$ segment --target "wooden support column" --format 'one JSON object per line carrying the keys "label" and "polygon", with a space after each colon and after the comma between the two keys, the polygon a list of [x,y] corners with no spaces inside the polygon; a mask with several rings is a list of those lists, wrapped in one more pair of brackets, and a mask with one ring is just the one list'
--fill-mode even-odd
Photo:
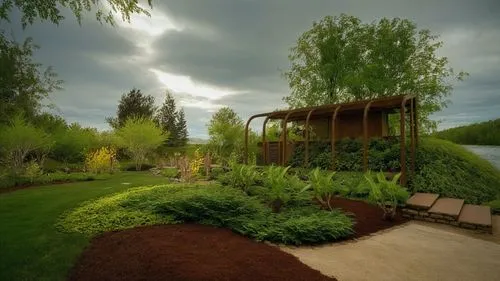
{"label": "wooden support column", "polygon": [[341,106],[340,105],[336,107],[333,114],[332,113],[331,126],[331,148],[332,166],[332,170],[335,170],[335,138],[336,122],[339,110],[341,109]]}
{"label": "wooden support column", "polygon": [[269,114],[265,113],[262,113],[264,114],[257,114],[250,117],[247,122],[245,126],[245,131],[244,150],[244,155],[243,160],[245,164],[248,164],[248,144],[249,126],[251,121],[256,118],[259,117],[267,116]]}
{"label": "wooden support column", "polygon": [[263,123],[262,136],[262,155],[264,164],[267,165],[268,163],[268,146],[266,140],[266,126],[270,116],[267,116]]}
{"label": "wooden support column", "polygon": [[368,171],[368,125],[367,121],[368,117],[368,113],[371,105],[373,101],[369,101],[365,106],[363,116],[363,171],[366,172]]}
{"label": "wooden support column", "polygon": [[411,173],[413,177],[415,174],[415,161],[416,153],[415,130],[414,101],[413,97],[410,101],[410,129],[411,145],[410,143],[411,149]]}
{"label": "wooden support column", "polygon": [[401,172],[400,183],[402,186],[406,186],[407,181],[406,168],[406,151],[405,130],[405,113],[407,98],[404,98],[401,104],[400,111],[400,160]]}
{"label": "wooden support column", "polygon": [[304,140],[305,147],[304,166],[304,167],[308,167],[309,161],[309,138],[310,136],[309,131],[310,127],[309,124],[310,118],[315,109],[313,109],[309,111],[307,117],[306,116],[305,129],[306,130],[305,137],[305,142]]}
{"label": "wooden support column", "polygon": [[286,161],[287,145],[287,127],[288,119],[291,114],[294,111],[289,111],[283,120],[282,125],[283,142],[282,155],[281,163],[284,167]]}

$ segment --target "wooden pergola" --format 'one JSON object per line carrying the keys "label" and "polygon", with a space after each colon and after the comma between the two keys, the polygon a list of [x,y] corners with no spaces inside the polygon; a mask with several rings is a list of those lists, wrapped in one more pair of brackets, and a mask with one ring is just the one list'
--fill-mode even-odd
{"label": "wooden pergola", "polygon": [[[400,146],[401,184],[405,186],[407,182],[406,155],[406,114],[409,114],[410,137],[411,170],[413,174],[415,170],[415,152],[418,141],[417,114],[417,98],[413,95],[399,95],[396,96],[338,104],[332,104],[256,114],[250,117],[246,123],[245,132],[245,141],[244,162],[248,164],[248,133],[250,124],[253,119],[261,117],[266,117],[263,124],[262,141],[262,148],[264,161],[268,160],[266,141],[266,125],[269,120],[281,120],[282,138],[279,143],[279,147],[280,155],[285,156],[280,158],[279,164],[286,165],[287,145],[287,123],[294,121],[305,121],[305,135],[304,140],[305,150],[304,165],[307,166],[309,159],[310,124],[312,120],[327,119],[331,127],[329,130],[331,147],[332,166],[332,170],[335,170],[335,140],[341,136],[342,130],[349,130],[350,126],[349,122],[362,122],[362,134],[356,133],[350,137],[363,137],[363,171],[368,171],[368,139],[375,134],[370,131],[370,114],[384,113],[392,113],[399,110],[400,118]],[[359,116],[359,118],[353,120],[352,116]],[[346,120],[342,123],[343,118]]]}

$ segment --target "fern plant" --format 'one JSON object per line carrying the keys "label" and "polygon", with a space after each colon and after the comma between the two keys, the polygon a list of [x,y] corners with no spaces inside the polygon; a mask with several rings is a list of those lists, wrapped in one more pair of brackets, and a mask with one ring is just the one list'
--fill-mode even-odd
{"label": "fern plant", "polygon": [[384,173],[382,172],[377,173],[375,177],[369,172],[365,173],[365,178],[369,185],[369,195],[368,199],[372,202],[378,205],[383,211],[383,220],[390,220],[394,219],[394,218],[398,204],[403,203],[408,199],[409,195],[408,191],[404,188],[399,185],[398,181],[401,175],[401,173],[396,174],[391,180],[387,180]]}
{"label": "fern plant", "polygon": [[259,175],[257,171],[255,166],[251,165],[232,164],[231,171],[229,177],[229,184],[234,187],[238,188],[242,190],[248,194],[249,188],[254,185]]}
{"label": "fern plant", "polygon": [[283,205],[290,200],[289,187],[290,183],[287,176],[287,173],[291,166],[286,167],[276,166],[270,166],[266,172],[266,176],[264,179],[264,187],[269,188],[269,198],[271,201],[271,205],[273,212],[278,213],[281,209]]}
{"label": "fern plant", "polygon": [[328,173],[320,170],[318,167],[310,172],[308,177],[310,183],[301,192],[312,189],[315,198],[321,206],[325,209],[333,210],[333,206],[331,206],[331,199],[336,195],[344,195],[348,192],[347,188],[341,185],[335,185],[333,181],[333,177],[335,176],[335,172]]}

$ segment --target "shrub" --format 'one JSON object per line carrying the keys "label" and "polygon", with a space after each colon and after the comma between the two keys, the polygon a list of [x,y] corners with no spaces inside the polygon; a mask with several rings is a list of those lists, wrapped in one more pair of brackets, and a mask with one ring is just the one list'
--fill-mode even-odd
{"label": "shrub", "polygon": [[[126,163],[124,164],[120,164],[121,167],[123,167],[122,170],[127,171],[138,171],[135,163]],[[148,171],[156,166],[149,164],[142,163],[139,171]]]}
{"label": "shrub", "polygon": [[93,174],[85,173],[70,173],[70,174],[58,171],[58,172],[46,174],[43,174],[33,179],[25,176],[5,175],[2,177],[0,177],[0,188],[4,188],[20,186],[35,185],[45,185],[53,183],[67,182],[86,181],[91,181],[97,179],[103,179],[107,176],[100,175],[98,176]]}
{"label": "shrub", "polygon": [[182,181],[187,182],[192,182],[196,179],[199,174],[203,164],[203,157],[199,151],[198,148],[194,153],[193,157],[190,158],[186,156],[179,158],[178,163],[178,168],[180,172],[180,177]]}
{"label": "shrub", "polygon": [[490,207],[493,214],[500,214],[500,199],[496,199],[496,200],[491,201],[485,204],[486,205]]}
{"label": "shrub", "polygon": [[177,168],[173,167],[169,167],[162,169],[161,174],[164,176],[168,178],[178,178],[179,176],[179,170]]}
{"label": "shrub", "polygon": [[331,199],[335,195],[341,194],[343,195],[347,194],[348,190],[342,186],[338,185],[334,185],[332,179],[336,172],[327,173],[322,171],[318,168],[317,168],[310,172],[309,177],[310,184],[302,190],[312,189],[314,194],[315,199],[319,202],[322,207],[326,209],[333,210],[333,208],[330,204]]}
{"label": "shrub", "polygon": [[417,152],[417,159],[416,166],[419,168],[414,178],[410,178],[409,189],[413,192],[424,192],[437,193],[444,197],[451,197],[465,199],[466,203],[479,204],[493,200],[500,192],[500,171],[493,166],[492,164],[460,146],[447,141],[430,138],[421,138]]}
{"label": "shrub", "polygon": [[26,177],[30,180],[30,181],[32,184],[35,180],[36,179],[42,175],[42,170],[40,166],[34,161],[30,161],[26,167],[24,175]]}
{"label": "shrub", "polygon": [[228,174],[229,180],[229,184],[230,186],[238,188],[242,190],[247,194],[249,187],[255,184],[258,177],[258,173],[256,170],[255,166],[251,165],[245,165],[235,164],[237,165],[232,165],[231,170]]}
{"label": "shrub", "polygon": [[398,185],[398,181],[401,175],[400,173],[394,176],[391,180],[387,180],[384,173],[382,172],[377,173],[375,179],[372,174],[369,172],[365,174],[365,178],[369,184],[370,191],[369,194],[369,200],[374,203],[375,203],[382,209],[384,214],[383,219],[389,220],[393,219],[396,213],[396,209],[398,205],[404,203],[408,199],[409,195],[405,189]]}
{"label": "shrub", "polygon": [[271,204],[273,212],[278,213],[281,209],[284,204],[290,199],[290,194],[287,190],[288,186],[287,172],[290,166],[286,167],[274,166],[269,166],[266,172],[264,180],[264,187],[268,188],[269,190],[268,196],[271,201]]}
{"label": "shrub", "polygon": [[88,153],[86,157],[85,166],[87,171],[98,174],[101,173],[112,173],[118,168],[118,164],[116,160],[116,152],[113,148],[107,147],[102,147],[95,151]]}
{"label": "shrub", "polygon": [[192,222],[230,228],[235,232],[259,240],[287,244],[315,244],[345,238],[353,233],[351,220],[345,215],[340,212],[325,212],[314,206],[291,209],[285,209],[281,214],[274,214],[257,198],[247,196],[242,190],[214,185],[194,185],[170,185],[134,188],[127,191],[85,203],[79,207],[63,215],[58,223],[58,227],[65,232],[79,232],[94,235],[102,232],[133,227],[139,225]]}
{"label": "shrub", "polygon": [[218,179],[227,172],[221,167],[214,167],[210,169],[209,179],[212,180]]}

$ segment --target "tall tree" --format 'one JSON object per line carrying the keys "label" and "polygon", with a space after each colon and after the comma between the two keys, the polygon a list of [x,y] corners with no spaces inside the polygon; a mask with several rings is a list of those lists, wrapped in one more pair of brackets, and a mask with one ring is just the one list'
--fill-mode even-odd
{"label": "tall tree", "polygon": [[175,100],[171,93],[167,91],[166,93],[164,102],[158,111],[158,114],[156,115],[156,119],[161,129],[165,132],[169,132],[169,137],[166,142],[166,146],[176,146],[178,142],[179,138],[179,133],[177,123],[177,114]]}
{"label": "tall tree", "polygon": [[0,123],[6,124],[9,118],[22,113],[26,119],[31,120],[38,115],[43,107],[42,101],[46,99],[52,91],[59,89],[62,81],[58,80],[56,75],[50,67],[43,70],[41,64],[34,62],[32,58],[34,50],[38,48],[29,37],[22,45],[6,37],[3,32],[0,32]]}
{"label": "tall tree", "polygon": [[[79,24],[85,12],[95,11],[96,18],[100,23],[104,22],[113,25],[115,25],[114,14],[119,13],[124,21],[130,21],[131,14],[141,14],[150,15],[149,11],[142,7],[137,0],[108,0],[104,1],[97,0],[46,0],[42,1],[38,0],[3,0],[0,6],[0,19],[9,20],[9,14],[13,7],[19,8],[22,16],[21,21],[24,28],[29,24],[33,24],[36,19],[47,20],[57,24],[65,18],[61,13],[61,8],[69,8],[76,18]],[[149,7],[152,7],[152,0],[147,0]],[[109,4],[107,9],[103,4],[103,2]]]}
{"label": "tall tree", "polygon": [[421,128],[425,130],[435,130],[437,123],[428,118],[430,114],[440,110],[447,105],[446,97],[452,93],[454,80],[461,80],[468,74],[463,72],[455,73],[449,65],[447,58],[438,56],[437,52],[443,43],[427,29],[418,30],[416,25],[409,20],[396,18],[391,20],[384,18],[377,22],[364,24],[357,18],[343,14],[338,17],[327,16],[319,22],[314,22],[312,28],[301,35],[289,56],[291,68],[285,75],[293,92],[283,99],[292,107],[310,106],[331,103],[337,103],[410,93],[416,94],[419,98]]}
{"label": "tall tree", "polygon": [[177,129],[176,129],[178,136],[178,141],[177,145],[180,146],[186,146],[188,142],[188,138],[187,123],[185,118],[185,114],[183,109],[180,109],[177,114],[177,121],[176,125]]}
{"label": "tall tree", "polygon": [[118,107],[117,112],[117,116],[113,118],[109,117],[106,119],[110,126],[116,129],[122,127],[127,119],[132,118],[136,118],[153,119],[156,111],[156,108],[154,104],[155,100],[153,96],[144,94],[139,90],[134,88],[128,93],[121,96]]}
{"label": "tall tree", "polygon": [[[239,117],[235,111],[228,107],[225,107],[220,109],[212,115],[211,121],[207,124],[209,137],[209,141],[207,144],[208,149],[221,164],[227,164],[231,159],[241,161],[242,159],[244,148],[244,121]],[[256,153],[257,143],[259,139],[256,133],[250,130],[249,135],[249,151],[252,155]]]}

